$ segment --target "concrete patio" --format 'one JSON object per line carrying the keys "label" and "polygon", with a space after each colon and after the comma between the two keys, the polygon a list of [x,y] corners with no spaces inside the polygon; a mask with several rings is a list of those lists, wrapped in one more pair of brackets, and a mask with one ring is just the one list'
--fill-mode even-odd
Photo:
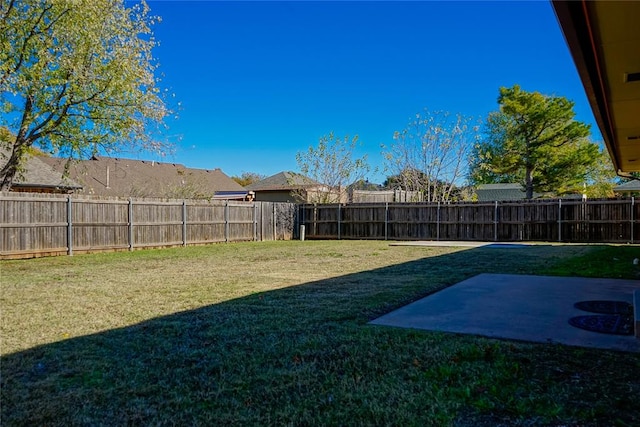
{"label": "concrete patio", "polygon": [[640,352],[640,339],[633,336],[615,335],[588,331],[571,326],[567,319],[576,316],[594,314],[581,311],[574,307],[575,302],[591,300],[612,300],[633,303],[634,291],[640,289],[640,281],[630,280],[520,275],[480,274],[387,314],[369,323],[379,325],[478,335],[489,337],[544,343],[549,343],[632,352]]}

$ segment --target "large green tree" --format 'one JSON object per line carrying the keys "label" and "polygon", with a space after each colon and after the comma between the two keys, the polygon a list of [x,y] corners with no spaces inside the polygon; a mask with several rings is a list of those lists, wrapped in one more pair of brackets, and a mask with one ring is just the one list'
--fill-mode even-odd
{"label": "large green tree", "polygon": [[113,152],[123,146],[159,150],[161,145],[153,136],[151,125],[161,125],[168,112],[157,84],[156,67],[151,51],[156,43],[150,29],[154,21],[144,0],[127,9],[124,0],[0,0],[0,126],[6,126],[15,137],[4,143],[5,152],[9,153],[0,172],[1,190],[9,190],[28,148],[37,144],[54,153],[78,157],[100,149]]}
{"label": "large green tree", "polygon": [[526,190],[526,197],[530,199],[535,192],[550,192],[554,194],[561,194],[582,189],[585,183],[591,179],[590,174],[601,157],[598,145],[589,141],[590,125],[575,120],[574,103],[564,97],[544,95],[537,92],[526,92],[516,85],[510,88],[500,88],[498,102],[500,107],[498,111],[490,113],[486,121],[486,137],[474,147],[470,162],[470,180],[475,184],[490,183],[521,182]]}

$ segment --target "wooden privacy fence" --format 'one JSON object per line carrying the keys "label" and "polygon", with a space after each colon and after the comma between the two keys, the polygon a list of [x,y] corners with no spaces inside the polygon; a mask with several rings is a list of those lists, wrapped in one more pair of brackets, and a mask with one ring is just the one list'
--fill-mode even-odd
{"label": "wooden privacy fence", "polygon": [[163,201],[143,199],[109,199],[12,194],[0,194],[0,258],[15,258],[116,250],[132,250],[140,248],[178,246],[224,242],[278,240],[285,240],[293,238],[295,205],[287,203],[180,200]]}
{"label": "wooden privacy fence", "polygon": [[338,205],[299,205],[299,223],[305,226],[306,237],[312,239],[357,239],[498,241],[601,242],[640,243],[640,205],[632,198],[611,200],[546,200],[522,202],[464,203],[449,204],[431,203],[381,203]]}
{"label": "wooden privacy fence", "polygon": [[424,201],[423,197],[423,193],[416,191],[409,191],[397,189],[395,190],[386,190],[382,191],[378,190],[374,191],[358,190],[353,190],[351,194],[351,201],[354,203],[383,203],[388,202],[392,203],[407,202],[420,202]]}

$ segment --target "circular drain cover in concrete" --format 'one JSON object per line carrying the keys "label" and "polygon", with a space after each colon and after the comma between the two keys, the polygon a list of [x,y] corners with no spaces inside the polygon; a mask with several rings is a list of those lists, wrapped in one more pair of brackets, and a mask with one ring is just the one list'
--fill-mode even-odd
{"label": "circular drain cover in concrete", "polygon": [[626,315],[589,315],[585,316],[570,317],[569,322],[572,326],[582,329],[594,332],[619,335],[632,335],[633,331],[631,317]]}
{"label": "circular drain cover in concrete", "polygon": [[633,306],[627,302],[621,301],[594,300],[590,301],[583,301],[575,303],[574,307],[583,311],[605,314],[613,314],[630,315],[633,311]]}

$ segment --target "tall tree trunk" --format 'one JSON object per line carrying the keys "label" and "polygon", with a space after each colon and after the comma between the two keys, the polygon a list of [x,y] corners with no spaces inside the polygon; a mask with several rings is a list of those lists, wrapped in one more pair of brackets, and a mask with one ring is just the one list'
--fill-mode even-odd
{"label": "tall tree trunk", "polygon": [[530,200],[531,199],[533,198],[533,172],[534,168],[530,165],[526,165],[525,187],[526,193],[526,199]]}
{"label": "tall tree trunk", "polygon": [[33,139],[27,136],[28,131],[28,127],[30,123],[33,106],[33,97],[30,95],[26,97],[19,130],[11,146],[11,153],[5,164],[0,171],[0,191],[9,191],[13,184],[15,176],[18,172],[25,155],[26,149],[33,144]]}
{"label": "tall tree trunk", "polygon": [[0,171],[0,179],[2,180],[0,186],[0,191],[9,191],[12,187],[15,176],[18,172],[19,166],[22,159],[24,150],[23,151],[22,145],[18,145],[17,142],[13,144],[11,153],[5,164]]}

